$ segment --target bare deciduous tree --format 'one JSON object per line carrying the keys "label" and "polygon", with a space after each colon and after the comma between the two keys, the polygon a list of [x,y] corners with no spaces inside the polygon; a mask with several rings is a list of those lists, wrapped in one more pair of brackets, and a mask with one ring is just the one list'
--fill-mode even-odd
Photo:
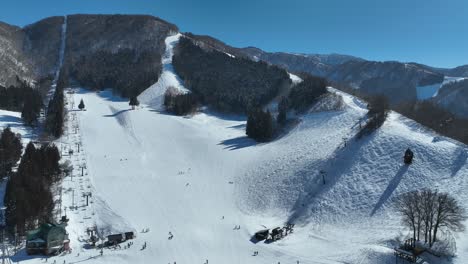
{"label": "bare deciduous tree", "polygon": [[396,201],[396,208],[402,216],[402,223],[411,229],[414,241],[420,241],[422,232],[424,235],[424,242],[431,247],[437,240],[437,233],[443,228],[456,232],[464,230],[463,222],[467,219],[465,209],[460,206],[456,200],[448,194],[426,189],[421,191],[414,191],[402,194]]}

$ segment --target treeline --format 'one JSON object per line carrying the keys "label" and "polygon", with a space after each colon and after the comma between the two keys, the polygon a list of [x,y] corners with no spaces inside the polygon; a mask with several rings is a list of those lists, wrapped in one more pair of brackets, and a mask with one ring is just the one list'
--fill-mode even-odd
{"label": "treeline", "polygon": [[178,75],[183,79],[185,84],[197,97],[202,103],[212,106],[221,111],[227,112],[246,113],[250,110],[263,105],[269,102],[277,95],[281,88],[289,86],[291,81],[286,71],[275,66],[271,66],[263,62],[255,62],[247,59],[239,58],[234,58],[221,52],[215,51],[206,51],[194,44],[189,38],[182,37],[175,49],[173,60],[173,65]]}
{"label": "treeline", "polygon": [[451,196],[447,193],[441,193],[437,191],[427,190],[413,191],[400,195],[396,201],[396,208],[402,217],[402,223],[412,231],[414,241],[423,241],[431,248],[438,239],[438,235],[442,228],[452,231],[460,231],[464,230],[464,222],[467,218],[465,209]]}
{"label": "treeline", "polygon": [[193,93],[182,93],[178,92],[175,88],[169,87],[165,93],[164,98],[164,105],[166,110],[171,113],[177,115],[185,115],[193,113],[196,111],[198,105],[198,101],[196,97]]}
{"label": "treeline", "polygon": [[87,56],[82,56],[73,67],[71,72],[71,76],[82,85],[92,89],[96,89],[113,88],[120,96],[128,98],[138,95],[147,88],[157,81],[162,68],[160,64],[161,58],[157,53],[143,52],[141,53],[132,49],[122,49],[115,53],[106,51],[98,51],[91,55]]}
{"label": "treeline", "polygon": [[51,220],[54,205],[53,196],[51,192],[51,187],[53,183],[60,179],[60,164],[59,166],[60,155],[59,151],[55,145],[43,145],[38,149],[31,141],[27,146],[16,173],[11,176],[6,188],[4,203],[6,207],[6,223],[10,231],[14,231],[15,226],[19,234],[24,234],[26,230],[37,227],[37,224],[43,222]]}
{"label": "treeline", "polygon": [[412,102],[399,105],[395,110],[402,114],[435,131],[443,135],[457,140],[466,144],[468,144],[468,120],[458,117],[446,110],[438,106],[433,101],[421,101],[419,102]]}
{"label": "treeline", "polygon": [[60,137],[63,133],[64,119],[64,90],[67,85],[68,87],[68,71],[61,69],[57,82],[54,94],[53,95],[49,102],[46,115],[45,127],[45,131],[50,135],[56,138]]}
{"label": "treeline", "polygon": [[368,106],[367,121],[358,133],[356,138],[361,138],[362,136],[370,134],[374,131],[381,127],[387,118],[390,107],[389,103],[387,99],[384,95],[377,95],[375,96],[370,96],[366,97],[366,101],[368,102]]}
{"label": "treeline", "polygon": [[7,88],[0,86],[0,108],[11,111],[21,112],[24,122],[28,125],[34,125],[39,117],[42,106],[42,98],[41,94],[38,90],[34,89],[24,81],[22,81],[17,77],[18,86],[11,86]]}

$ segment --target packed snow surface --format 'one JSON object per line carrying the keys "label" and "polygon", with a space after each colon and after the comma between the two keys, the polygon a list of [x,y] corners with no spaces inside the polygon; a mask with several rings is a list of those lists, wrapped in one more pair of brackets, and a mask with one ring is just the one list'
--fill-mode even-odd
{"label": "packed snow surface", "polygon": [[[70,223],[67,229],[72,240],[73,253],[55,257],[58,263],[74,263],[88,260],[95,263],[205,263],[296,263],[395,263],[392,251],[394,237],[407,234],[390,204],[395,196],[406,191],[427,187],[448,191],[466,205],[467,198],[466,187],[468,183],[467,150],[466,146],[435,134],[398,114],[392,113],[383,127],[370,136],[358,140],[354,138],[360,122],[365,122],[366,105],[351,96],[329,88],[342,96],[345,106],[343,110],[309,113],[301,117],[301,122],[287,134],[268,144],[258,144],[245,137],[245,118],[236,116],[226,116],[203,112],[190,117],[181,117],[155,112],[152,107],[146,105],[131,111],[127,101],[114,96],[108,91],[96,93],[80,89],[67,96],[69,115],[66,134],[61,139],[63,145],[75,149],[71,158],[75,169],[73,180],[67,177],[63,183],[63,208],[67,207]],[[85,249],[86,228],[95,224],[105,234],[136,230],[137,237],[130,249],[106,249],[101,257],[97,249]],[[279,241],[269,244],[263,242],[251,243],[251,236],[258,230],[280,226],[287,222],[296,222],[294,233]],[[458,238],[458,257],[446,262],[437,261],[428,263],[466,263],[468,256],[466,233]],[[416,153],[415,163],[409,166],[402,165],[402,154],[408,146]],[[26,257],[24,252],[14,258],[25,263],[43,263],[41,259]],[[83,192],[92,192],[92,205],[84,206]],[[80,99],[84,100],[87,111],[75,111]],[[320,170],[325,171],[326,184],[323,186]],[[80,207],[76,210],[69,209],[73,202]],[[76,143],[81,143],[80,153],[76,153]],[[140,233],[144,228],[150,228],[148,233]],[[252,256],[254,251],[259,251],[259,256]],[[173,239],[169,239],[169,231],[174,235]],[[80,167],[85,167],[83,177]],[[144,242],[148,246],[141,251]],[[240,230],[233,229],[239,224]]]}

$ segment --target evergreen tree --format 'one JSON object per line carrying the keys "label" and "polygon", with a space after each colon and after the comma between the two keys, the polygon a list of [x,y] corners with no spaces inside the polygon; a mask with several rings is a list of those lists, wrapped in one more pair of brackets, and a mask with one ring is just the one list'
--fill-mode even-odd
{"label": "evergreen tree", "polygon": [[179,116],[186,115],[192,113],[196,111],[198,106],[198,101],[196,96],[192,93],[180,93],[174,88],[170,87],[166,92],[164,98],[164,105],[167,111],[176,115],[181,115]]}
{"label": "evergreen tree", "polygon": [[134,110],[136,105],[137,107],[140,104],[136,96],[132,96],[130,99],[129,105],[132,106],[132,110]]}
{"label": "evergreen tree", "polygon": [[21,114],[21,116],[25,123],[30,126],[34,124],[36,122],[39,115],[40,114],[36,111],[35,111],[33,107],[29,101],[25,101]]}
{"label": "evergreen tree", "polygon": [[292,87],[291,91],[289,95],[289,99],[291,107],[300,112],[307,110],[307,108],[317,100],[317,98],[326,93],[327,91],[326,87],[327,83],[326,79],[309,75],[305,75],[302,82],[299,83]]}
{"label": "evergreen tree", "polygon": [[50,221],[54,207],[53,196],[51,192],[51,186],[59,179],[60,171],[59,163],[60,157],[58,149],[55,145],[45,145],[38,149],[31,141],[27,146],[16,173],[11,178],[7,185],[4,201],[7,207],[6,214],[6,223],[10,230],[17,226],[19,234],[24,234],[25,230],[37,227],[38,223]]}
{"label": "evergreen tree", "polygon": [[63,134],[64,114],[64,93],[63,95],[64,88],[67,83],[66,72],[61,70],[60,73],[55,92],[52,99],[50,101],[47,109],[46,122],[46,131],[51,135],[57,138]]}
{"label": "evergreen tree", "polygon": [[78,107],[81,111],[82,110],[86,107],[85,106],[83,99],[81,99],[79,104]]}
{"label": "evergreen tree", "polygon": [[286,121],[287,117],[287,113],[289,105],[289,101],[288,101],[287,97],[283,97],[279,103],[278,106],[278,111],[277,122],[280,124],[284,125]]}
{"label": "evergreen tree", "polygon": [[271,139],[273,135],[273,122],[272,117],[269,111],[265,112],[260,109],[255,109],[249,113],[246,128],[246,135],[260,142],[265,142]]}
{"label": "evergreen tree", "polygon": [[1,134],[0,139],[0,162],[1,168],[0,172],[2,177],[6,175],[10,172],[12,167],[17,163],[21,156],[23,145],[22,147],[21,140],[21,134],[15,134],[11,131],[10,127],[6,127]]}

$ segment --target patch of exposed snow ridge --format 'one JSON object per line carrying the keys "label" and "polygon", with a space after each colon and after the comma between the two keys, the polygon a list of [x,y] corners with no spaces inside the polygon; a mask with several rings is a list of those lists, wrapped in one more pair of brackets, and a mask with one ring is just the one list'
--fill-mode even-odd
{"label": "patch of exposed snow ridge", "polygon": [[303,80],[298,76],[291,73],[287,73],[289,74],[289,77],[293,83],[293,84],[297,84],[302,82]]}

